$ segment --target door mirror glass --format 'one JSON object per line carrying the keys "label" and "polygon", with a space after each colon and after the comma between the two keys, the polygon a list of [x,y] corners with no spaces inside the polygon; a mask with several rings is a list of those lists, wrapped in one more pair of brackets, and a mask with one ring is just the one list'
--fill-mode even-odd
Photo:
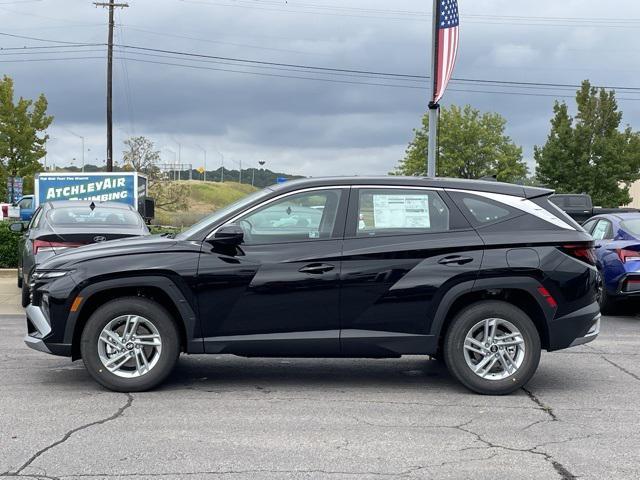
{"label": "door mirror glass", "polygon": [[10,225],[10,230],[15,233],[19,233],[24,231],[25,230],[24,225],[22,222],[15,222]]}
{"label": "door mirror glass", "polygon": [[227,245],[239,245],[243,243],[244,238],[244,234],[243,230],[239,225],[235,224],[228,224],[221,227],[216,231],[212,240],[216,243]]}

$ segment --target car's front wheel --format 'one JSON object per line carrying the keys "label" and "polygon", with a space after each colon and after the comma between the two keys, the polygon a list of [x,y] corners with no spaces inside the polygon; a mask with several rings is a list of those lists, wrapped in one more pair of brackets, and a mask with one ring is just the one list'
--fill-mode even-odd
{"label": "car's front wheel", "polygon": [[500,301],[485,301],[471,305],[456,315],[446,333],[444,344],[444,359],[451,374],[468,388],[478,393],[490,395],[502,395],[510,393],[524,386],[532,377],[538,366],[541,353],[541,346],[539,334],[533,322],[523,311],[508,303]]}
{"label": "car's front wheel", "polygon": [[145,391],[153,388],[165,380],[175,366],[180,350],[179,334],[176,325],[169,312],[157,303],[145,298],[137,297],[128,297],[111,301],[98,308],[88,320],[81,337],[81,354],[86,367],[93,378],[104,386],[112,390],[123,392]]}

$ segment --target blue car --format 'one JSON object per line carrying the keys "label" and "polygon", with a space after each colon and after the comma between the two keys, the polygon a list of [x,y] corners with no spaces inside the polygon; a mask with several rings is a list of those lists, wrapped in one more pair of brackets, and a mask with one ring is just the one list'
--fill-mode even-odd
{"label": "blue car", "polygon": [[597,260],[596,264],[602,278],[602,286],[599,298],[602,313],[610,313],[614,310],[618,300],[635,296],[640,296],[640,213],[620,213],[618,214],[604,214],[593,217],[584,223],[583,228],[594,237]]}

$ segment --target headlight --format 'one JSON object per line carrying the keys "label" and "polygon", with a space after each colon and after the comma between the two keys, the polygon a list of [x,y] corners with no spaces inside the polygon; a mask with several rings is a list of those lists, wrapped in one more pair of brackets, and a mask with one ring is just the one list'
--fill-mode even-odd
{"label": "headlight", "polygon": [[72,272],[69,270],[39,270],[41,271],[36,270],[36,272],[32,276],[33,281],[38,281],[59,278]]}

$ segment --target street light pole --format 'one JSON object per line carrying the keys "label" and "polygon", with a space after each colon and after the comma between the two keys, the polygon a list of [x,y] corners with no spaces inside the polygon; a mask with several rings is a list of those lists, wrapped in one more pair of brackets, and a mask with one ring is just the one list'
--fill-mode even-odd
{"label": "street light pole", "polygon": [[206,182],[207,163],[207,153],[206,149],[201,146],[197,144],[196,145],[197,147],[201,149],[204,153],[204,168],[203,181]]}
{"label": "street light pole", "polygon": [[222,168],[221,173],[221,183],[224,183],[224,154],[220,152],[221,158],[221,164]]}

